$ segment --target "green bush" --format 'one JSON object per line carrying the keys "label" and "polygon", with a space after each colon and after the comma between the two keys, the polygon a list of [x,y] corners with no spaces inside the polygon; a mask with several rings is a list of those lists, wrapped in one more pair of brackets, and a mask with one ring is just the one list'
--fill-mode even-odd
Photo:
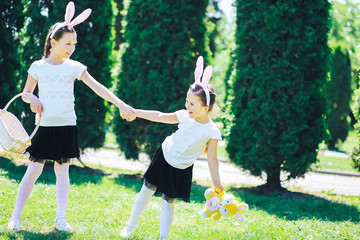
{"label": "green bush", "polygon": [[243,168],[249,170],[252,175],[259,176],[266,174],[267,181],[264,187],[270,190],[281,190],[280,179],[280,171],[284,171],[288,179],[302,176],[316,160],[318,144],[327,137],[325,116],[327,109],[326,99],[324,88],[327,81],[329,50],[327,43],[327,35],[329,31],[329,14],[330,4],[327,0],[308,1],[286,0],[278,1],[251,1],[237,0],[236,65],[236,74],[233,85],[233,98],[231,109],[234,116],[228,140],[227,150],[232,161]]}
{"label": "green bush", "polygon": [[[205,31],[204,18],[208,0],[193,1],[189,0],[175,1],[156,0],[148,1],[135,0],[130,3],[126,19],[126,26],[124,35],[126,43],[126,48],[121,60],[121,70],[117,87],[117,95],[123,100],[136,108],[149,109],[154,109],[165,112],[172,112],[184,108],[186,94],[189,87],[194,80],[193,73],[197,57],[202,54],[207,63],[207,51],[205,51]],[[124,122],[117,113],[114,123],[114,131],[117,136],[117,142],[127,158],[137,158],[139,153],[143,151],[148,154],[153,154],[167,135],[176,129],[176,125],[166,125],[138,119],[135,123]]]}
{"label": "green bush", "polygon": [[328,128],[332,137],[327,141],[329,149],[336,149],[335,143],[336,144],[338,140],[344,141],[348,134],[349,128],[349,124],[347,119],[351,110],[350,109],[350,101],[352,92],[351,87],[351,67],[350,58],[348,53],[343,53],[341,49],[337,48],[334,53],[332,57],[331,72],[331,81],[327,84],[326,91],[328,97],[330,101],[331,113],[328,115],[327,120]]}
{"label": "green bush", "polygon": [[[0,6],[0,12],[2,13],[0,17],[0,73],[0,109],[2,109],[6,104],[15,94],[19,92],[18,86],[19,80],[20,82],[19,75],[21,56],[19,50],[19,32],[23,26],[24,20],[23,5],[21,4],[21,0],[13,0],[9,1],[1,1]],[[13,112],[13,108],[8,110]]]}

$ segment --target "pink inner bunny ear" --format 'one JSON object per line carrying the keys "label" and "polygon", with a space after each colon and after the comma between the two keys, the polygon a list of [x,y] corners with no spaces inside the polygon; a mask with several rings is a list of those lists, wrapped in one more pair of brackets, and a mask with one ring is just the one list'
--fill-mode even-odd
{"label": "pink inner bunny ear", "polygon": [[209,82],[210,78],[212,74],[212,66],[207,66],[205,69],[202,79],[202,81],[203,85],[207,85]]}
{"label": "pink inner bunny ear", "polygon": [[71,23],[70,22],[71,20],[74,15],[75,11],[75,6],[73,2],[69,2],[66,8],[65,19],[65,24]]}
{"label": "pink inner bunny ear", "polygon": [[69,25],[73,27],[76,25],[77,25],[85,21],[90,15],[92,10],[90,8],[85,10],[82,13],[76,17]]}
{"label": "pink inner bunny ear", "polygon": [[199,56],[196,63],[196,67],[194,72],[195,80],[196,82],[200,82],[200,78],[202,74],[203,70],[203,57],[201,56]]}

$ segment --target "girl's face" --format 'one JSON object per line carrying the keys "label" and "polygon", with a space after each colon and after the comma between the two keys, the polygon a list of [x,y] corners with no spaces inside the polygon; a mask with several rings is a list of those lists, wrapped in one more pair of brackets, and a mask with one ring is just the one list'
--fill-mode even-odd
{"label": "girl's face", "polygon": [[209,107],[208,106],[204,106],[200,97],[196,95],[190,90],[189,90],[187,94],[186,102],[185,106],[189,113],[189,117],[195,119],[195,120],[208,117],[208,111]]}
{"label": "girl's face", "polygon": [[75,50],[75,48],[77,41],[77,36],[75,32],[69,33],[71,32],[65,32],[62,37],[62,38],[57,41],[53,39],[51,41],[52,48],[51,49],[51,54],[53,54],[57,57],[65,58],[69,58]]}

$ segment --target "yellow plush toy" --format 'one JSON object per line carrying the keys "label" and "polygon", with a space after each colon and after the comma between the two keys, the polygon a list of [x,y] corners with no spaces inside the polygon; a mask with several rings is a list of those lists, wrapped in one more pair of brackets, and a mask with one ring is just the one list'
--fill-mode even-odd
{"label": "yellow plush toy", "polygon": [[215,186],[214,189],[209,188],[205,192],[206,206],[202,212],[202,215],[207,218],[213,217],[214,220],[219,220],[222,216],[226,216],[224,217],[235,215],[241,221],[245,220],[244,214],[243,216],[242,211],[248,209],[248,205],[245,203],[238,203],[232,194],[225,194],[225,192],[221,192],[221,189]]}

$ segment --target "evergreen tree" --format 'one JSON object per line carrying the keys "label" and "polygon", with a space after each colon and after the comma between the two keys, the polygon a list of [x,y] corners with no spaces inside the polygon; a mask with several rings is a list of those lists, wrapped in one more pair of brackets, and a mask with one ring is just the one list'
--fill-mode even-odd
{"label": "evergreen tree", "polygon": [[327,118],[328,128],[332,137],[327,141],[329,149],[336,149],[335,143],[339,140],[344,141],[348,134],[349,128],[349,124],[347,118],[349,116],[350,108],[350,101],[352,92],[351,89],[351,66],[349,54],[347,53],[344,54],[339,46],[335,51],[332,60],[331,80],[328,84],[326,88],[326,92],[330,101],[331,112]]}
{"label": "evergreen tree", "polygon": [[[0,73],[0,108],[2,109],[11,98],[19,92],[18,86],[19,80],[19,76],[20,64],[21,60],[19,50],[18,48],[19,44],[19,33],[22,27],[24,22],[23,5],[20,0],[12,0],[8,1],[0,1],[0,9],[1,13],[0,18]],[[13,108],[11,110],[13,113]]]}
{"label": "evergreen tree", "polygon": [[[80,62],[88,67],[88,72],[98,81],[105,86],[110,87],[112,82],[110,71],[112,64],[110,59],[113,43],[111,40],[111,30],[113,22],[113,16],[111,0],[99,1],[84,0],[75,3],[75,17],[87,8],[92,8],[92,13],[88,19],[83,23],[76,26],[78,44],[74,53],[71,58]],[[32,62],[41,58],[43,54],[43,48],[47,32],[51,25],[55,23],[64,21],[64,17],[66,6],[69,1],[54,1],[46,0],[38,1],[28,0],[27,6],[26,16],[29,16],[27,28],[23,38],[25,43],[23,53],[23,79],[26,80],[27,74],[27,70],[30,66]],[[104,124],[105,114],[107,110],[103,100],[82,82],[76,80],[75,85],[77,124],[79,131],[79,142],[82,149],[89,147],[97,148],[102,146],[105,138]]]}
{"label": "evergreen tree", "polygon": [[[189,87],[194,80],[193,73],[197,57],[202,54],[207,60],[207,53],[205,49],[205,34],[206,30],[204,25],[205,11],[209,0],[192,1],[188,0],[175,1],[169,0],[155,0],[147,1],[135,0],[130,3],[126,19],[127,23],[124,34],[127,47],[121,59],[122,70],[119,76],[119,82],[117,86],[117,95],[126,102],[136,108],[149,109],[155,109],[165,112],[172,112],[184,108],[186,94]],[[144,120],[136,120],[136,124],[128,123],[119,118],[116,114],[114,129],[119,146],[127,158],[137,158],[141,150],[148,154],[153,154],[167,135],[176,129],[176,126],[160,124]]]}
{"label": "evergreen tree", "polygon": [[285,171],[287,179],[302,176],[309,168],[312,163],[316,162],[318,145],[326,136],[325,114],[327,110],[326,97],[324,90],[327,78],[329,51],[327,44],[327,35],[329,31],[329,13],[330,5],[327,0],[305,1],[290,0],[268,1],[259,1],[237,0],[236,67],[236,75],[234,83],[234,97],[231,108],[234,117],[228,141],[227,150],[231,160],[245,169],[249,170],[252,175],[259,176],[266,173],[266,184],[259,189],[272,191],[281,190],[280,172]]}

